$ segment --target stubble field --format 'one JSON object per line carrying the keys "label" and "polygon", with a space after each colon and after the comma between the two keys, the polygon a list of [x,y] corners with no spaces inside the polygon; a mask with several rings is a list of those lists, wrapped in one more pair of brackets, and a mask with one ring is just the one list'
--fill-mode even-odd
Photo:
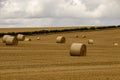
{"label": "stubble field", "polygon": [[[32,39],[33,40],[29,42],[25,41],[19,42],[20,43],[16,46],[7,46],[3,43],[2,42],[0,37],[0,80],[120,80],[120,33],[120,29],[112,29],[110,30],[90,31],[86,32],[82,32],[78,31],[74,32],[67,32],[52,34],[35,35],[31,36],[25,36]],[[82,57],[74,57],[69,55],[70,47],[73,42],[78,42],[85,43],[87,46],[87,55]],[[60,44],[56,43],[56,38],[58,35],[62,35],[66,37],[66,43],[64,44]],[[89,38],[94,40],[94,44],[90,46],[87,42]],[[116,42],[119,44],[118,46],[114,46],[113,43]],[[81,37],[83,34],[87,36],[87,38],[83,38]],[[75,35],[79,35],[79,38],[75,38]],[[35,39],[39,36],[40,40]]]}

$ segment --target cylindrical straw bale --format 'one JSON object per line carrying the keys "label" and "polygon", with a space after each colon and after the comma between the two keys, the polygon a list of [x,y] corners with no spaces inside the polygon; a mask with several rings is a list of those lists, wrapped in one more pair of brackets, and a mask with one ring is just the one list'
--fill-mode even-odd
{"label": "cylindrical straw bale", "polygon": [[29,38],[25,38],[25,41],[31,41],[31,39]]}
{"label": "cylindrical straw bale", "polygon": [[86,38],[86,36],[84,35],[82,35],[82,38]]}
{"label": "cylindrical straw bale", "polygon": [[58,36],[56,39],[56,43],[65,43],[66,41],[65,37],[61,36]]}
{"label": "cylindrical straw bale", "polygon": [[93,39],[89,39],[88,42],[88,44],[93,44],[94,40],[93,42]]}
{"label": "cylindrical straw bale", "polygon": [[9,37],[12,35],[4,35],[2,39],[2,42],[5,43],[8,36]]}
{"label": "cylindrical straw bale", "polygon": [[18,41],[24,41],[25,40],[25,36],[21,34],[18,34],[17,37]]}
{"label": "cylindrical straw bale", "polygon": [[118,46],[118,42],[117,44],[115,41],[114,46]]}
{"label": "cylindrical straw bale", "polygon": [[40,37],[37,37],[37,40],[40,40]]}
{"label": "cylindrical straw bale", "polygon": [[77,35],[75,35],[75,38],[79,38],[79,36]]}
{"label": "cylindrical straw bale", "polygon": [[18,42],[17,38],[13,36],[8,36],[10,37],[7,37],[6,41],[6,45],[17,45],[18,43]]}
{"label": "cylindrical straw bale", "polygon": [[86,56],[87,48],[85,44],[81,43],[73,43],[71,46],[70,51],[70,55],[73,56]]}

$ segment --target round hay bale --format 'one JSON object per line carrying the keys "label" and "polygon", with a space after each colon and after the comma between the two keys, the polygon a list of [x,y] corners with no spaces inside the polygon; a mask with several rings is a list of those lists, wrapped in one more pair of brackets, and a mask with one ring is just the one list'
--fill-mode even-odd
{"label": "round hay bale", "polygon": [[40,40],[40,37],[37,37],[37,40]]}
{"label": "round hay bale", "polygon": [[18,41],[24,41],[25,40],[25,36],[21,34],[18,34],[17,37]]}
{"label": "round hay bale", "polygon": [[12,35],[4,35],[2,39],[2,42],[5,43],[8,36],[9,37]]}
{"label": "round hay bale", "polygon": [[29,38],[25,38],[25,41],[33,41]]}
{"label": "round hay bale", "polygon": [[56,43],[65,43],[66,41],[65,37],[61,36],[58,36],[56,39]]}
{"label": "round hay bale", "polygon": [[89,39],[88,42],[88,44],[93,44],[94,40],[93,42],[93,39]]}
{"label": "round hay bale", "polygon": [[13,36],[8,36],[10,37],[7,37],[6,41],[6,45],[17,45],[18,43],[18,42],[17,38]]}
{"label": "round hay bale", "polygon": [[75,35],[75,38],[79,38],[79,36],[77,35]]}
{"label": "round hay bale", "polygon": [[86,36],[84,35],[82,35],[82,38],[86,38]]}
{"label": "round hay bale", "polygon": [[114,43],[114,46],[118,46],[118,43]]}
{"label": "round hay bale", "polygon": [[73,43],[71,46],[70,51],[70,55],[73,56],[86,56],[87,48],[85,44],[79,43]]}

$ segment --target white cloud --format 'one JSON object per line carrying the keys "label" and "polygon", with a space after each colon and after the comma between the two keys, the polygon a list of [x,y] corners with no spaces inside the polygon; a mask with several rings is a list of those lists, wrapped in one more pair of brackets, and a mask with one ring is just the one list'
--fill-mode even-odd
{"label": "white cloud", "polygon": [[[48,23],[50,25],[58,25],[58,26],[62,24],[69,25],[81,25],[86,23],[86,25],[90,24],[91,25],[96,24],[94,25],[101,24],[102,26],[102,23],[105,24],[100,20],[103,19],[105,23],[106,22],[106,25],[112,24],[106,21],[112,20],[114,22],[113,24],[119,24],[120,18],[120,0],[23,0],[0,0],[0,19],[2,20],[0,24],[1,25],[6,24],[9,22],[6,20],[10,20],[9,24],[10,23],[16,25],[18,24],[22,26],[23,25],[28,24],[32,21],[34,23],[30,25],[40,26],[38,25],[46,26],[45,22],[46,23]],[[24,21],[19,21],[22,20]],[[109,20],[107,20],[108,18]]]}

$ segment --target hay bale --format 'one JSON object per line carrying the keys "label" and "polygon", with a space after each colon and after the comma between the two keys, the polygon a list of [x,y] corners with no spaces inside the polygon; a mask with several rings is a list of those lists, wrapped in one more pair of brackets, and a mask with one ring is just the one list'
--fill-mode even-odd
{"label": "hay bale", "polygon": [[61,36],[58,36],[56,39],[56,43],[65,43],[66,41],[65,37]]}
{"label": "hay bale", "polygon": [[40,37],[37,37],[37,40],[40,40]]}
{"label": "hay bale", "polygon": [[75,38],[79,38],[79,36],[77,35],[75,35]]}
{"label": "hay bale", "polygon": [[88,42],[88,44],[93,44],[94,40],[93,42],[93,39],[89,39]]}
{"label": "hay bale", "polygon": [[18,34],[17,37],[18,41],[24,41],[25,40],[25,36],[21,34]]}
{"label": "hay bale", "polygon": [[115,41],[114,46],[118,46],[118,42],[117,44]]}
{"label": "hay bale", "polygon": [[25,38],[25,41],[33,41],[29,38]]}
{"label": "hay bale", "polygon": [[85,44],[79,43],[73,43],[71,46],[70,51],[70,55],[73,56],[86,56],[87,48]]}
{"label": "hay bale", "polygon": [[2,42],[5,43],[6,43],[7,36],[8,37],[12,36],[10,35],[4,35],[2,39]]}
{"label": "hay bale", "polygon": [[13,36],[8,36],[10,37],[7,37],[6,41],[6,45],[17,45],[18,43],[18,42],[17,38]]}
{"label": "hay bale", "polygon": [[86,36],[84,35],[82,35],[82,38],[86,38]]}

